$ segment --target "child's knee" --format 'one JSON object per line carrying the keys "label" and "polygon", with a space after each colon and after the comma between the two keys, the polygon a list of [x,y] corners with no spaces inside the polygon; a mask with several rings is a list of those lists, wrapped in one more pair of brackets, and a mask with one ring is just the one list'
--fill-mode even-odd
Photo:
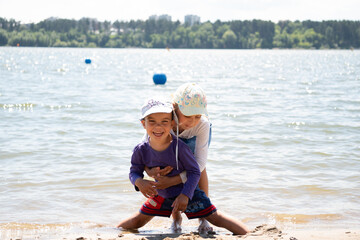
{"label": "child's knee", "polygon": [[133,224],[135,227],[133,228],[138,228],[142,227],[147,223],[149,222],[151,218],[149,218],[149,217],[145,215],[146,216],[142,215],[138,215],[137,217],[133,219]]}
{"label": "child's knee", "polygon": [[117,227],[125,229],[137,229],[142,227],[152,219],[152,217],[150,216],[144,215],[139,213],[121,222]]}

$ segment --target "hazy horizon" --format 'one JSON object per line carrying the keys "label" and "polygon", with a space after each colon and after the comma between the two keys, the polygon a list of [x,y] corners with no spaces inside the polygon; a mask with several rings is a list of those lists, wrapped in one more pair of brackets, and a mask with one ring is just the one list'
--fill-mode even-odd
{"label": "hazy horizon", "polygon": [[288,1],[284,0],[203,0],[192,1],[188,0],[170,2],[163,0],[148,1],[142,0],[122,1],[104,0],[100,2],[92,0],[85,1],[81,0],[76,1],[64,0],[60,2],[51,2],[43,0],[26,1],[24,0],[13,1],[5,0],[0,0],[0,17],[8,19],[14,19],[23,23],[36,23],[51,17],[66,19],[96,18],[99,21],[115,21],[146,20],[153,15],[161,15],[166,14],[172,17],[172,21],[177,21],[184,22],[185,15],[195,15],[199,16],[202,22],[228,21],[235,20],[250,20],[257,19],[267,21],[277,22],[282,20],[297,21],[295,20],[304,21],[309,20],[316,21],[339,20],[360,20],[358,9],[360,9],[360,1],[352,0],[344,0],[340,2],[320,0],[319,1],[301,0]]}
{"label": "hazy horizon", "polygon": [[[100,20],[95,17],[86,17],[86,16],[75,19],[76,18],[64,18],[60,17],[50,16],[50,17],[42,19],[37,21],[31,22],[24,22],[20,20],[13,18],[5,18],[7,21],[14,19],[12,20],[18,21],[22,24],[32,24],[32,23],[36,24],[42,21],[53,19],[55,20],[59,19],[63,19],[72,20],[78,21],[85,18],[92,19],[93,19],[100,22],[108,21],[112,23],[116,21],[118,21],[129,22],[133,20],[136,21],[140,20],[144,21],[149,20],[150,16],[146,19],[135,19],[123,20],[119,19],[113,20],[112,21],[107,19],[101,20]],[[260,19],[261,18],[255,18],[251,19],[241,19],[223,20],[219,19],[212,21],[209,20],[205,21],[199,21],[202,23],[208,22],[214,23],[219,20],[222,22],[239,21],[250,21],[257,20],[266,21],[270,21],[276,24],[277,23],[281,21],[292,21],[290,22],[301,21],[299,22],[308,21],[320,22],[325,21],[360,21],[360,20],[339,19],[335,19],[317,20],[307,19],[301,20],[297,20],[283,19],[276,21]],[[175,22],[179,20],[183,25],[184,21],[184,20],[175,19],[171,19],[171,21]],[[165,13],[163,14],[160,15],[169,15]],[[5,17],[0,16],[0,18],[4,18]],[[191,15],[195,15],[193,14],[188,14]]]}

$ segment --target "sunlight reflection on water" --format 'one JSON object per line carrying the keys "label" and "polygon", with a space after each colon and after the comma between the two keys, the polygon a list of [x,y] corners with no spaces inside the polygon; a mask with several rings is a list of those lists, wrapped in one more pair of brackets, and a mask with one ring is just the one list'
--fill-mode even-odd
{"label": "sunlight reflection on water", "polygon": [[[0,165],[1,169],[0,228],[5,228],[6,224],[40,224],[40,229],[46,229],[48,224],[66,228],[67,224],[87,222],[111,226],[137,210],[145,198],[139,193],[135,192],[128,179],[129,161],[133,147],[138,143],[144,133],[139,121],[139,107],[146,96],[158,94],[169,95],[181,84],[188,81],[197,81],[205,90],[208,97],[208,109],[213,131],[207,166],[210,184],[210,195],[213,203],[220,209],[252,224],[277,221],[299,225],[314,222],[325,225],[335,222],[345,225],[358,224],[360,209],[360,177],[358,173],[360,161],[360,104],[359,51],[275,51],[254,50],[250,51],[188,50],[112,49],[0,48],[0,117]],[[156,72],[166,72],[168,80],[165,86],[154,86],[151,75]],[[84,55],[92,59],[92,65],[83,64]]]}

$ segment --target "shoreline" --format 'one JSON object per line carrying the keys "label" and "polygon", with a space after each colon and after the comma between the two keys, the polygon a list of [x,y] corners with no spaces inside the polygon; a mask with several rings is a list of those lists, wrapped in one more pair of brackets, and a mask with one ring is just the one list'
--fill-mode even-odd
{"label": "shoreline", "polygon": [[[348,230],[339,229],[319,230],[286,230],[284,231],[275,226],[269,225],[262,225],[255,228],[255,230],[250,233],[243,236],[236,236],[229,233],[227,234],[222,233],[218,234],[199,234],[198,232],[182,233],[140,233],[120,234],[115,238],[102,238],[100,234],[94,239],[111,240],[172,240],[170,239],[179,240],[201,240],[205,239],[222,240],[233,240],[237,239],[256,240],[283,240],[287,239],[292,240],[353,240],[360,240],[360,229]],[[89,240],[95,238],[79,237],[75,240]]]}
{"label": "shoreline", "polygon": [[91,229],[78,229],[75,231],[58,230],[47,232],[44,228],[43,231],[34,231],[34,229],[13,230],[12,234],[1,233],[0,238],[5,240],[6,239],[28,240],[32,239],[57,240],[127,240],[201,240],[205,239],[222,240],[244,239],[249,240],[333,240],[360,240],[360,228],[356,229],[337,229],[333,228],[323,229],[317,229],[310,227],[302,229],[283,229],[275,225],[262,224],[258,226],[251,232],[242,236],[235,235],[216,229],[215,232],[207,234],[201,234],[187,230],[180,233],[162,232],[156,229],[137,232],[128,232],[113,228],[103,228],[103,227]]}

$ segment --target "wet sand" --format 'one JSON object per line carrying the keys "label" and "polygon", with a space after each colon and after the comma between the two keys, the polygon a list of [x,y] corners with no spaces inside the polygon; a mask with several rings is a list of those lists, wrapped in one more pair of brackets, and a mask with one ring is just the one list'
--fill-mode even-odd
{"label": "wet sand", "polygon": [[303,230],[287,231],[283,231],[274,226],[263,225],[258,227],[252,232],[246,235],[242,236],[225,235],[209,234],[206,235],[197,233],[181,234],[170,234],[138,235],[120,235],[116,240],[128,240],[132,239],[143,240],[168,240],[172,239],[181,240],[200,240],[204,239],[227,240],[241,239],[252,240],[319,240],[360,240],[360,229],[351,231],[345,230]]}
{"label": "wet sand", "polygon": [[[232,240],[236,239],[257,240],[360,240],[360,229],[352,230],[331,229],[327,230],[286,230],[284,231],[275,226],[267,225],[262,225],[257,227],[249,234],[242,236],[236,236],[229,234],[223,234],[225,233],[218,234],[214,232],[211,234],[199,234],[198,232],[182,233],[120,233],[116,235],[110,236],[106,234],[97,233],[81,235],[75,235],[59,236],[61,235],[50,237],[50,239],[75,240],[169,240],[173,239],[178,240],[200,240],[204,239],[221,240]],[[43,238],[39,235],[37,236],[31,236],[37,239],[49,239],[47,238]],[[24,236],[18,239],[35,239],[33,238],[27,238],[30,236]]]}

